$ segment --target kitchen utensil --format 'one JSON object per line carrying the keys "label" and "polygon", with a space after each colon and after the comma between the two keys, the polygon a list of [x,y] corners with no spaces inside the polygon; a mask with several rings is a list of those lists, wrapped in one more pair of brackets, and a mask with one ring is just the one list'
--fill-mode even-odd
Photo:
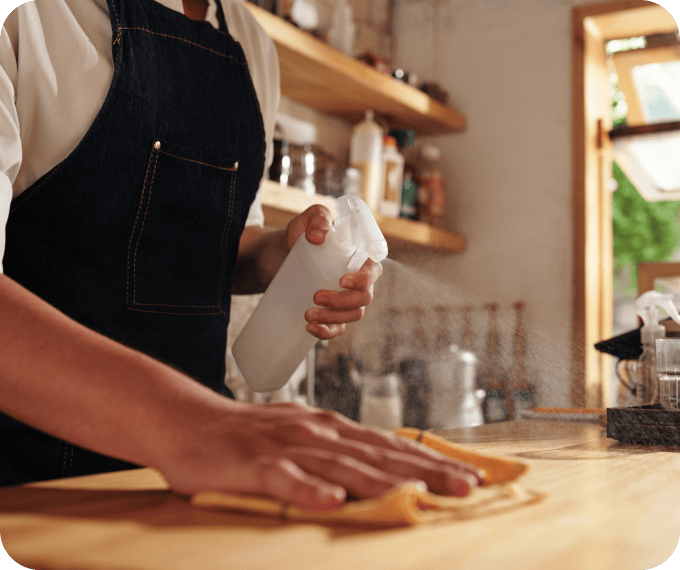
{"label": "kitchen utensil", "polygon": [[476,426],[483,424],[483,417],[481,405],[485,395],[484,390],[476,389],[476,373],[477,359],[473,352],[462,350],[455,344],[449,346],[447,350],[442,353],[431,358],[428,362],[428,375],[431,391],[428,420],[428,429],[439,429]]}

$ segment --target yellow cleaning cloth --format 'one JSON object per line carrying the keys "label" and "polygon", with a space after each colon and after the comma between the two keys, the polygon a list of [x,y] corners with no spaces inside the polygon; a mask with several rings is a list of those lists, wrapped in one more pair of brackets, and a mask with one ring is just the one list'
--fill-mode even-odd
{"label": "yellow cleaning cloth", "polygon": [[397,432],[400,436],[418,440],[426,446],[452,458],[479,467],[485,471],[488,485],[474,489],[467,497],[446,497],[423,491],[413,484],[405,484],[395,488],[378,498],[347,502],[339,508],[328,511],[315,511],[302,509],[273,500],[233,495],[210,491],[197,493],[192,498],[192,505],[278,517],[284,520],[362,525],[393,526],[411,525],[439,520],[456,520],[473,518],[495,513],[534,503],[541,499],[540,495],[523,489],[513,482],[529,468],[526,464],[506,459],[482,455],[449,442],[433,434],[410,428],[404,428]]}

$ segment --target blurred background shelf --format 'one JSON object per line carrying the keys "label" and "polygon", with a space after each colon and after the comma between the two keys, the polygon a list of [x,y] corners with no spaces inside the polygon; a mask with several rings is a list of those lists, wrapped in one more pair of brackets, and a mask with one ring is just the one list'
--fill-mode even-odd
{"label": "blurred background shelf", "polygon": [[[401,218],[395,219],[377,214],[375,217],[390,247],[402,247],[406,245],[414,245],[444,250],[452,252],[462,252],[465,248],[465,239],[459,234],[430,226],[424,223]],[[323,204],[333,211],[334,198],[318,194],[308,195],[302,190],[267,180],[262,189],[261,197],[265,218],[265,222],[268,226],[283,227],[295,216],[313,204]]]}
{"label": "blurred background shelf", "polygon": [[372,109],[387,120],[392,128],[410,128],[420,135],[429,135],[455,132],[464,130],[466,126],[465,117],[453,109],[440,103],[418,89],[403,82],[381,73],[364,63],[342,53],[324,42],[275,15],[249,2],[245,2],[259,23],[275,43],[279,57],[282,95],[314,109],[353,123],[361,122],[367,109]]}

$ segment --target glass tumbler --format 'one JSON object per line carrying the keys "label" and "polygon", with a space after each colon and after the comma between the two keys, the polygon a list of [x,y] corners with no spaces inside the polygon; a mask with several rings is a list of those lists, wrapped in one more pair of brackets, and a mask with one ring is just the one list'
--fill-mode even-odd
{"label": "glass tumbler", "polygon": [[679,396],[680,394],[680,339],[676,338],[664,338],[655,340],[656,346],[656,364],[660,390],[660,403],[664,409],[675,411],[680,410]]}
{"label": "glass tumbler", "polygon": [[384,375],[372,376],[365,376],[362,380],[362,387],[360,413],[360,420],[362,424],[387,429],[396,429],[403,426],[403,405],[400,393],[400,381],[398,376],[392,372]]}

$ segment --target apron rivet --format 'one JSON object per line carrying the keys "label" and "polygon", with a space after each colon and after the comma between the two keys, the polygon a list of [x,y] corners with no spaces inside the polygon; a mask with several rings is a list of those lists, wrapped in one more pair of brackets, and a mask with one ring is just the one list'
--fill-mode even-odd
{"label": "apron rivet", "polygon": [[159,150],[161,146],[161,145],[160,141],[156,141],[154,144],[154,148],[155,150]]}

